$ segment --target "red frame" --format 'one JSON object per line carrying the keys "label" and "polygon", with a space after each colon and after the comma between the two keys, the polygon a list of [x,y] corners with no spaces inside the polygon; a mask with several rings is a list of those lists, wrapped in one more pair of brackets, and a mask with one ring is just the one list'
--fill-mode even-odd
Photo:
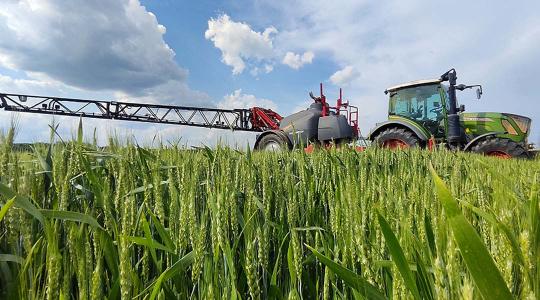
{"label": "red frame", "polygon": [[250,109],[251,111],[251,118],[250,122],[251,122],[253,128],[258,128],[262,131],[267,130],[275,130],[279,129],[279,123],[283,118],[282,116],[272,110],[259,107],[254,107]]}
{"label": "red frame", "polygon": [[336,106],[334,107],[328,106],[326,101],[326,97],[323,92],[323,85],[324,84],[320,83],[320,100],[323,106],[323,116],[328,116],[330,109],[334,110],[337,115],[340,115],[342,112],[346,117],[350,125],[353,129],[353,132],[356,137],[359,135],[358,108],[357,106],[350,105],[349,101],[344,102],[343,97],[342,88],[339,89],[339,97],[336,102]]}

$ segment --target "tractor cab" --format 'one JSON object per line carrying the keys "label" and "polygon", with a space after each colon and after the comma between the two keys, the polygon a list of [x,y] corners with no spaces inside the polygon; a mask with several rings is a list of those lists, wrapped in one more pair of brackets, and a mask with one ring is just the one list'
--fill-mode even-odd
{"label": "tractor cab", "polygon": [[404,84],[387,89],[386,92],[389,96],[389,117],[392,119],[401,119],[405,122],[412,122],[419,125],[425,129],[428,134],[432,135],[436,138],[442,138],[445,134],[445,120],[444,116],[447,111],[445,95],[446,93],[444,87],[440,84],[441,80],[423,80]]}

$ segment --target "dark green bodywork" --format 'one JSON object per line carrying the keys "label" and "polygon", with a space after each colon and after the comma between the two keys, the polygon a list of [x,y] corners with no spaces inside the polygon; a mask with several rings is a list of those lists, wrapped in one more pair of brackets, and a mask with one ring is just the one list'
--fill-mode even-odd
{"label": "dark green bodywork", "polygon": [[[420,139],[425,141],[433,136],[438,143],[445,142],[448,128],[447,120],[448,110],[448,96],[446,91],[447,87],[440,83],[432,83],[430,84],[416,85],[408,87],[404,87],[390,94],[389,117],[388,121],[379,124],[370,132],[369,139],[373,140],[378,133],[390,127],[405,127],[415,132]],[[531,120],[526,117],[506,113],[488,112],[462,112],[459,114],[461,127],[463,130],[464,145],[475,138],[490,133],[495,136],[512,140],[526,147],[529,133]],[[408,95],[414,95],[414,89],[431,89],[431,96],[422,100],[418,96],[413,100],[409,100],[409,113],[396,112],[396,101],[391,97],[400,97],[395,94],[402,93]],[[423,104],[421,107],[425,107],[424,118],[417,116],[410,117],[411,114],[420,113],[411,108],[410,101],[416,101]],[[427,113],[427,107],[438,108],[437,117],[432,116],[436,113]],[[405,103],[407,100],[397,100]],[[517,122],[521,122],[519,126]],[[432,92],[438,90],[438,92]]]}

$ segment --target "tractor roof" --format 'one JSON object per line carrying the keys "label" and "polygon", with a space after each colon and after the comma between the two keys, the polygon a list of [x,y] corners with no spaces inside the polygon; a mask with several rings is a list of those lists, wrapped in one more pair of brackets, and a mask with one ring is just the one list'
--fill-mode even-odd
{"label": "tractor roof", "polygon": [[385,90],[385,93],[392,92],[406,87],[410,87],[423,85],[437,83],[443,82],[439,79],[428,79],[426,80],[418,80],[405,83],[404,83],[390,87]]}

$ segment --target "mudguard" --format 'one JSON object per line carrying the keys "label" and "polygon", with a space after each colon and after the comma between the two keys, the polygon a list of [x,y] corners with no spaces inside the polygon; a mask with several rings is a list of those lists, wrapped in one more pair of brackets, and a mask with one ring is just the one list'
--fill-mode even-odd
{"label": "mudguard", "polygon": [[372,141],[378,133],[388,128],[393,127],[400,127],[405,128],[410,130],[416,134],[420,140],[425,141],[429,140],[429,136],[421,130],[418,128],[404,121],[398,120],[390,120],[377,124],[377,126],[376,127],[372,129],[368,136],[368,139]]}
{"label": "mudguard", "polygon": [[463,151],[467,151],[471,149],[472,145],[473,146],[479,141],[489,136],[496,136],[501,134],[505,134],[507,132],[489,132],[478,136],[474,138],[466,144],[463,150]]}

